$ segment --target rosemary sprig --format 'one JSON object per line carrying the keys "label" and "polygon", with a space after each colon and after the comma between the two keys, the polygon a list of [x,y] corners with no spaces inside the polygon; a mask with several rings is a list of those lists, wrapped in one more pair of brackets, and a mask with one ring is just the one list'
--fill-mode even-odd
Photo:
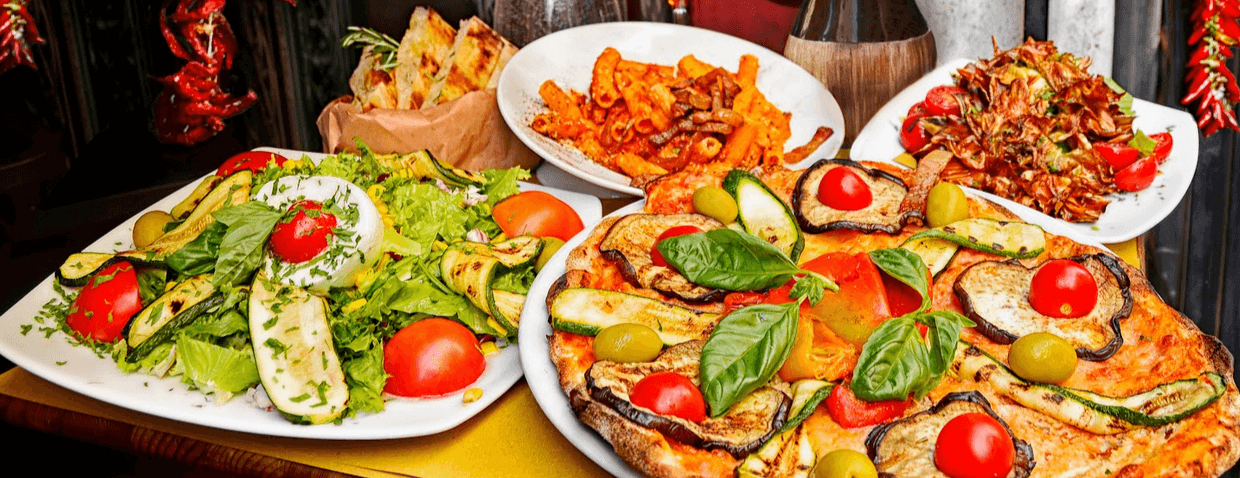
{"label": "rosemary sprig", "polygon": [[349,33],[342,38],[341,47],[346,48],[353,46],[361,48],[372,47],[371,54],[381,54],[381,59],[377,68],[382,71],[390,71],[398,65],[397,54],[399,47],[399,42],[387,35],[369,28],[348,26]]}

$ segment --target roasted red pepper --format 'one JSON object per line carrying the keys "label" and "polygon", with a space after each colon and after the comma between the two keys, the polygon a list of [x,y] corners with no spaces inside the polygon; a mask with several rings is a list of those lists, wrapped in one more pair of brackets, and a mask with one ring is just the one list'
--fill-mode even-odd
{"label": "roasted red pepper", "polygon": [[858,399],[851,390],[849,382],[844,382],[834,387],[826,401],[827,409],[834,421],[844,428],[855,428],[875,425],[887,422],[902,417],[912,402],[895,400],[872,402],[868,402]]}

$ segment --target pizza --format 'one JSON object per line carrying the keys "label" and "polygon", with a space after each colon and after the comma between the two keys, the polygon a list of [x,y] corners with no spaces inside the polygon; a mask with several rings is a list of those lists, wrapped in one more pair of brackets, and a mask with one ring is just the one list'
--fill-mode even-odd
{"label": "pizza", "polygon": [[[949,185],[933,187],[943,162],[925,161],[914,171],[842,160],[822,160],[803,172],[770,165],[747,171],[715,165],[696,165],[648,184],[642,212],[604,218],[568,256],[566,271],[546,297],[553,329],[549,350],[562,388],[578,420],[597,431],[634,470],[649,477],[752,477],[849,476],[849,470],[865,470],[880,476],[983,476],[1214,477],[1234,466],[1240,453],[1240,405],[1229,351],[1160,299],[1143,274],[1107,251],[1047,232],[998,205]],[[719,188],[735,201],[734,213],[720,206]]]}

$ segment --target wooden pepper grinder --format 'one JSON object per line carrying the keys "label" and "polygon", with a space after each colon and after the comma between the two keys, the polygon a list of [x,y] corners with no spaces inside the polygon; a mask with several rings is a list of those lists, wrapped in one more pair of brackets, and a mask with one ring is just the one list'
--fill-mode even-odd
{"label": "wooden pepper grinder", "polygon": [[845,145],[850,145],[860,130],[885,103],[907,86],[931,70],[936,63],[935,39],[914,0],[805,0],[794,23],[784,51],[786,57],[800,65],[820,80],[829,89],[841,106],[845,122]]}

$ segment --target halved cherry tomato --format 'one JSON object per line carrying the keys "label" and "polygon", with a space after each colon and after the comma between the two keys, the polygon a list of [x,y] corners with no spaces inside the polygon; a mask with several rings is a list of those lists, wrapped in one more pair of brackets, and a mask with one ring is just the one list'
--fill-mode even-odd
{"label": "halved cherry tomato", "polygon": [[1038,312],[1048,316],[1060,318],[1076,318],[1087,314],[1097,305],[1098,287],[1093,275],[1082,265],[1074,261],[1064,259],[1050,260],[1041,266],[1031,279],[1029,298],[1031,306]]}
{"label": "halved cherry tomato", "polygon": [[703,232],[700,228],[691,225],[673,226],[662,232],[657,238],[651,249],[651,256],[654,264],[663,267],[670,267],[658,249],[658,244],[664,240],[673,237]]}
{"label": "halved cherry tomato", "polygon": [[906,118],[909,117],[922,117],[928,115],[928,112],[925,101],[913,105],[906,114]]}
{"label": "halved cherry tomato", "polygon": [[389,376],[383,392],[404,397],[429,397],[440,396],[458,391],[472,384],[485,370],[486,363],[477,339],[469,329],[459,323],[443,318],[428,318],[417,321],[397,332],[384,347],[384,370]]}
{"label": "halved cherry tomato", "polygon": [[328,246],[328,236],[333,235],[333,228],[338,224],[335,216],[322,210],[322,203],[310,200],[303,200],[292,204],[288,210],[292,215],[279,223],[273,229],[270,240],[272,252],[286,262],[293,263],[306,262],[322,253]]}
{"label": "halved cherry tomato", "polygon": [[584,228],[580,217],[568,204],[546,192],[538,191],[525,191],[507,198],[495,205],[492,215],[503,232],[510,237],[516,237],[527,234],[539,237],[556,237],[567,242]]}
{"label": "halved cherry tomato", "polygon": [[630,393],[630,400],[635,405],[649,409],[658,414],[674,416],[695,422],[700,422],[706,418],[706,409],[704,399],[698,387],[688,378],[673,372],[660,372],[648,375],[637,382],[633,387]]}
{"label": "halved cherry tomato", "polygon": [[226,177],[240,170],[249,170],[256,173],[261,171],[268,167],[270,162],[274,161],[276,166],[282,166],[288,159],[281,155],[275,153],[262,151],[248,151],[236,155],[230,158],[223,163],[217,171],[216,176]]}
{"label": "halved cherry tomato", "polygon": [[940,431],[935,443],[934,456],[935,464],[940,471],[953,478],[995,478],[1007,476],[1010,472],[1014,463],[1015,455],[1014,443],[1009,433],[997,420],[985,413],[975,412],[962,414],[950,420]]}
{"label": "halved cherry tomato", "polygon": [[873,196],[869,186],[858,174],[845,167],[836,167],[829,170],[820,181],[818,189],[818,198],[820,202],[834,209],[850,211],[859,210],[869,206],[873,201]]}
{"label": "halved cherry tomato", "polygon": [[924,103],[927,111],[930,116],[936,116],[959,115],[962,111],[958,96],[967,96],[967,92],[958,87],[950,85],[941,85],[933,88],[927,93]]}
{"label": "halved cherry tomato", "polygon": [[1157,160],[1152,155],[1138,160],[1125,168],[1116,172],[1114,176],[1114,182],[1117,188],[1123,191],[1133,192],[1142,190],[1150,186],[1154,180],[1157,173]]}
{"label": "halved cherry tomato", "polygon": [[1168,157],[1173,146],[1173,142],[1171,134],[1168,131],[1154,134],[1148,136],[1157,142],[1152,152],[1149,157],[1153,158],[1159,164],[1165,162]]}
{"label": "halved cherry tomato", "polygon": [[1099,154],[1114,170],[1118,171],[1128,166],[1137,160],[1140,155],[1140,151],[1134,147],[1121,143],[1099,142],[1093,144],[1093,147]]}
{"label": "halved cherry tomato", "polygon": [[903,416],[912,401],[891,400],[874,402],[868,402],[858,399],[851,390],[848,381],[835,386],[826,400],[827,407],[832,419],[844,428],[854,428],[870,426],[884,423]]}
{"label": "halved cherry tomato", "polygon": [[920,122],[921,117],[917,116],[908,116],[902,124],[900,129],[899,142],[904,149],[911,153],[915,153],[919,151],[929,144],[931,139],[931,135]]}
{"label": "halved cherry tomato", "polygon": [[119,338],[130,319],[142,309],[139,287],[134,267],[129,262],[117,262],[99,271],[92,277],[74,300],[69,314],[66,319],[66,324],[74,331],[83,336],[99,342],[113,342]]}

